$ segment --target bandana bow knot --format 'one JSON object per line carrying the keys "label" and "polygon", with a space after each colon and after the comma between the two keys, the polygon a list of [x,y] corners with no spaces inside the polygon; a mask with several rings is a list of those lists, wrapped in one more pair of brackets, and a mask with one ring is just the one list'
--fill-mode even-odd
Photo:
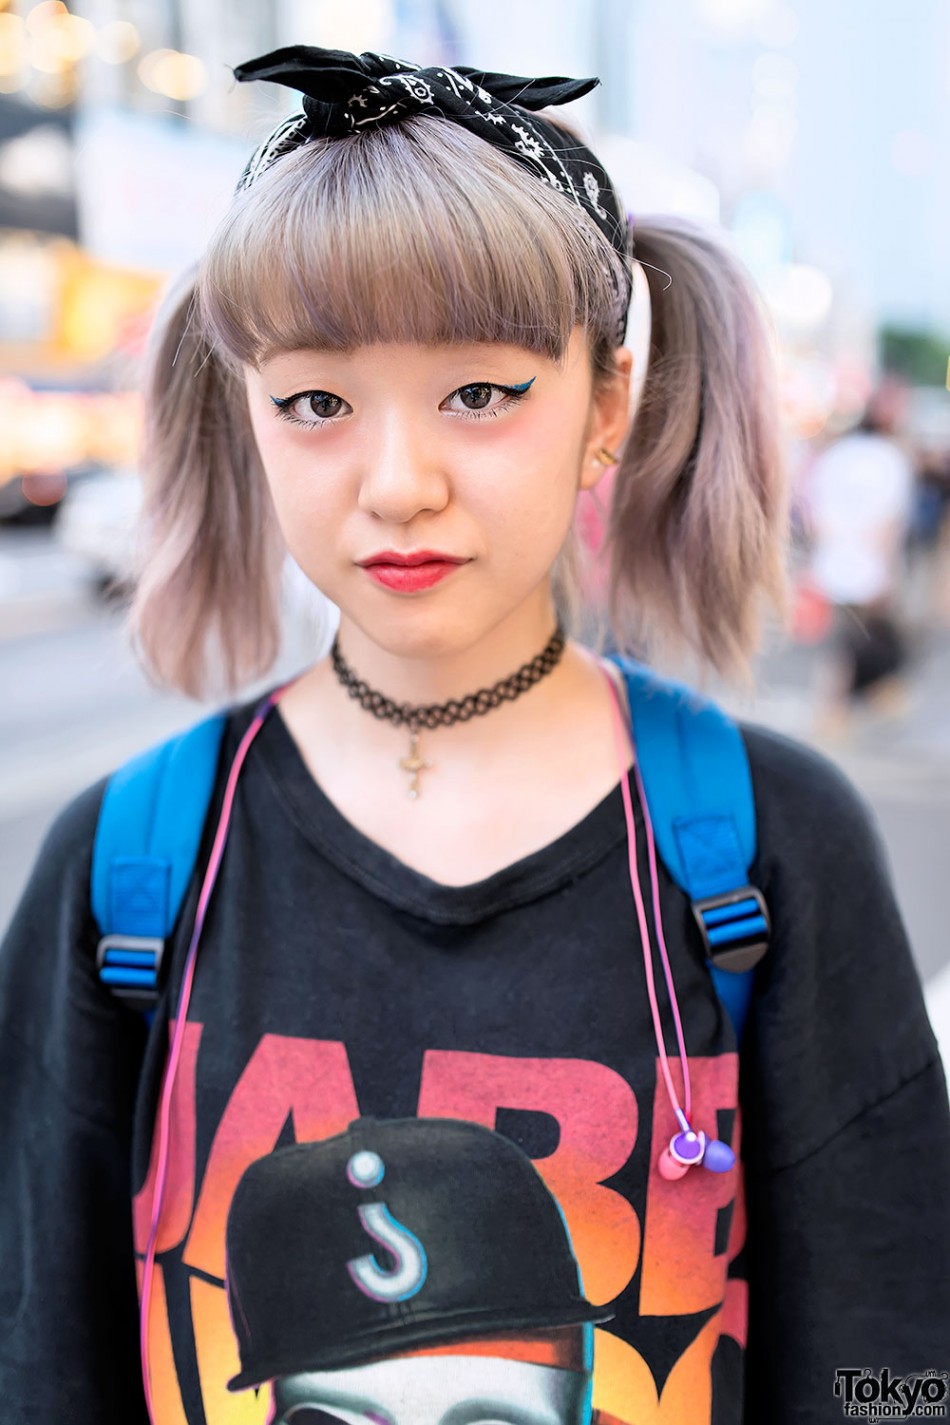
{"label": "bandana bow knot", "polygon": [[370,124],[389,122],[430,107],[445,108],[446,113],[489,111],[498,102],[534,111],[584,96],[600,83],[599,79],[531,78],[482,71],[466,66],[426,68],[375,52],[352,53],[309,46],[288,46],[239,66],[233,71],[238,81],[266,80],[296,89],[304,95],[303,109],[317,133],[340,136]]}

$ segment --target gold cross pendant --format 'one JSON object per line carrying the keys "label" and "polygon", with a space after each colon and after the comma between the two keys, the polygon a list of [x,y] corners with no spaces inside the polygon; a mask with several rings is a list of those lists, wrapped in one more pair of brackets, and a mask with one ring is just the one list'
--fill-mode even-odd
{"label": "gold cross pendant", "polygon": [[407,795],[412,799],[416,799],[420,795],[419,780],[419,774],[421,770],[429,768],[433,765],[429,760],[418,756],[418,735],[417,731],[411,731],[409,755],[400,759],[399,766],[412,774],[412,780]]}

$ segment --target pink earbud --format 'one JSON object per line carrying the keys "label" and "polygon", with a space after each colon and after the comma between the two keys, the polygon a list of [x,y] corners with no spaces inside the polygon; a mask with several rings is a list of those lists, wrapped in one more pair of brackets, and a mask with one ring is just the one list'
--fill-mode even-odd
{"label": "pink earbud", "polygon": [[709,1171],[720,1173],[729,1171],[734,1165],[736,1160],[734,1151],[720,1140],[707,1138],[703,1131],[695,1132],[687,1125],[686,1129],[672,1137],[668,1146],[661,1155],[658,1162],[658,1169],[664,1179],[673,1181],[683,1177],[691,1167],[701,1163]]}

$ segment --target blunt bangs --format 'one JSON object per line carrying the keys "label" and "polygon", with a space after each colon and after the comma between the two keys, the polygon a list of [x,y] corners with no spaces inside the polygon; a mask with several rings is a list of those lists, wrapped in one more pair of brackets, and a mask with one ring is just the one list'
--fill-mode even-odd
{"label": "blunt bangs", "polygon": [[198,280],[198,305],[211,346],[234,363],[256,365],[276,352],[303,349],[347,351],[375,343],[455,344],[496,343],[516,345],[561,361],[575,326],[587,328],[593,345],[615,343],[624,263],[584,212],[506,155],[449,120],[415,116],[398,123],[342,139],[314,140],[276,162],[251,188],[238,195],[208,250]]}

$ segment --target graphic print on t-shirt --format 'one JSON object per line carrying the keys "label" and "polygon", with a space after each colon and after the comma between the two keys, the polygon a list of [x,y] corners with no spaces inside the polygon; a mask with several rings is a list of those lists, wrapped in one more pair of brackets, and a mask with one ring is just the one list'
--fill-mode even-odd
{"label": "graphic print on t-shirt", "polygon": [[612,1316],[584,1299],[567,1228],[554,1198],[526,1156],[504,1136],[468,1122],[439,1119],[379,1121],[359,1119],[342,1136],[278,1150],[252,1163],[239,1182],[227,1219],[226,1289],[242,1367],[229,1389],[272,1384],[275,1425],[308,1418],[391,1422],[395,1425],[438,1425],[445,1420],[517,1420],[523,1425],[587,1425],[592,1367],[590,1324]]}
{"label": "graphic print on t-shirt", "polygon": [[[374,1119],[361,1115],[344,1044],[265,1034],[225,1102],[202,1173],[196,1174],[196,1080],[203,1025],[188,1022],[172,1107],[171,1165],[161,1218],[149,1327],[149,1364],[158,1425],[438,1425],[449,1419],[547,1425],[713,1425],[713,1357],[745,1348],[746,1284],[728,1272],[745,1239],[741,1168],[720,1175],[697,1168],[673,1183],[660,1176],[655,1162],[676,1126],[659,1073],[651,1102],[641,1102],[616,1070],[588,1060],[520,1058],[437,1049],[425,1054],[416,1119]],[[738,1147],[737,1056],[690,1059],[694,1124]],[[135,1203],[136,1244],[140,1257],[147,1237],[155,1178],[155,1144],[149,1176]]]}

